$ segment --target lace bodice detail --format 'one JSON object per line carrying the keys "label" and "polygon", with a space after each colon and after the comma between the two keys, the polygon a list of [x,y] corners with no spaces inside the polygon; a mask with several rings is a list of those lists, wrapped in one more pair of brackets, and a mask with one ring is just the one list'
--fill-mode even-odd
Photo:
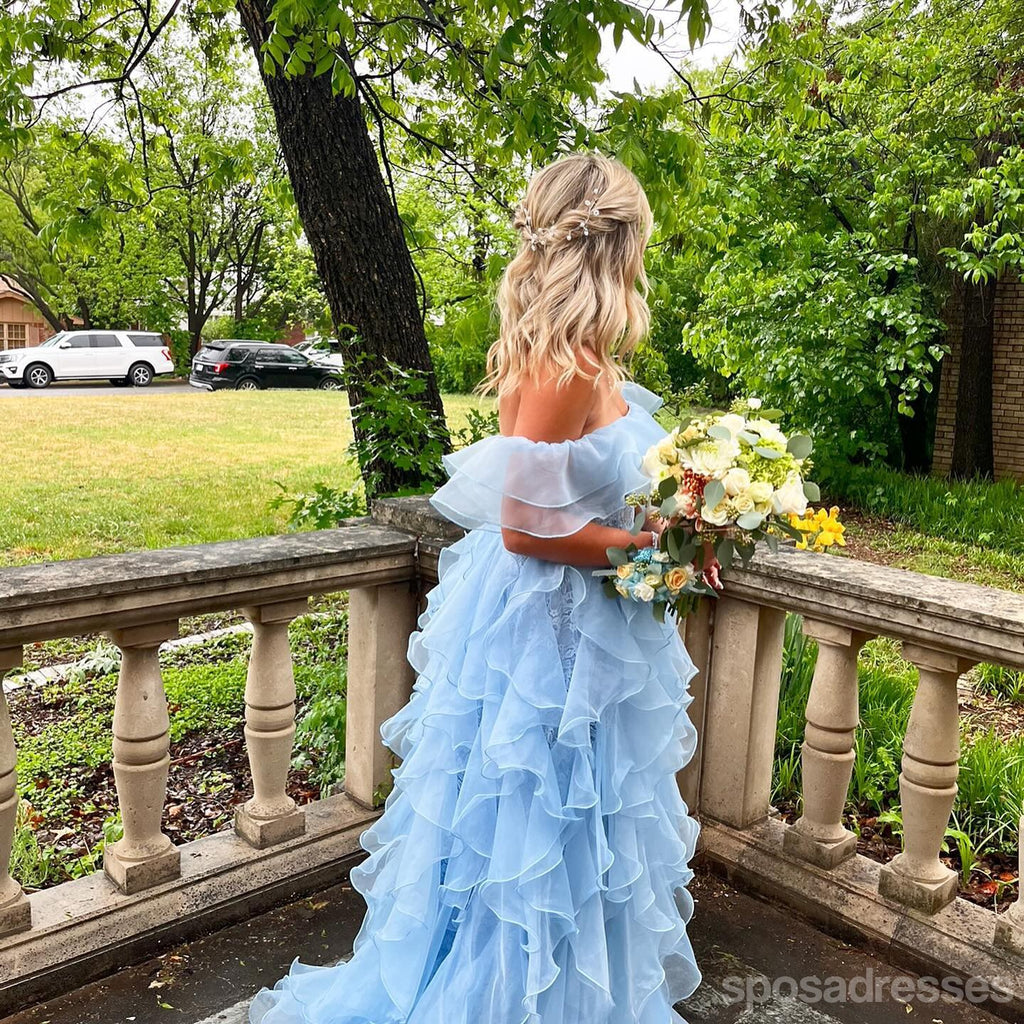
{"label": "lace bodice detail", "polygon": [[[559,587],[548,594],[548,609],[556,635],[562,672],[568,687],[572,674],[581,637],[580,633],[572,621],[574,598],[574,574],[566,573]],[[600,520],[601,525],[629,529],[633,522],[634,512],[630,506],[624,506],[618,510]],[[554,730],[548,730],[548,742],[553,745],[555,738]]]}

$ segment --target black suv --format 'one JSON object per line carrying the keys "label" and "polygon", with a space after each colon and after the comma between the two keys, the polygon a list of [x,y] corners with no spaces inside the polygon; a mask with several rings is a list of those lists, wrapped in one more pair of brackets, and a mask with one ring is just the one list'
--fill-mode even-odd
{"label": "black suv", "polygon": [[318,365],[288,345],[256,341],[227,339],[211,341],[201,348],[193,359],[189,381],[192,386],[206,390],[230,389],[251,390],[270,388],[315,388],[325,390],[340,390],[344,386],[336,367]]}

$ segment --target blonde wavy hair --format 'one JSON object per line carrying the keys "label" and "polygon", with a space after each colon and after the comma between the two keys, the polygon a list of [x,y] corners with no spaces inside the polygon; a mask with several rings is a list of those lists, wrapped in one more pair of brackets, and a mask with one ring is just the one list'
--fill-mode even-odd
{"label": "blonde wavy hair", "polygon": [[[615,381],[627,377],[622,364],[648,331],[650,315],[646,299],[648,286],[643,257],[652,229],[652,216],[648,200],[637,178],[622,163],[595,153],[568,155],[544,167],[533,177],[513,219],[523,244],[506,269],[497,296],[501,332],[487,353],[487,375],[476,390],[482,393],[496,392],[499,398],[515,390],[523,376],[538,379],[541,370],[557,373],[559,385],[578,374],[597,381],[605,372]],[[590,346],[598,364],[597,374],[588,374],[580,367],[577,356],[583,346]]]}

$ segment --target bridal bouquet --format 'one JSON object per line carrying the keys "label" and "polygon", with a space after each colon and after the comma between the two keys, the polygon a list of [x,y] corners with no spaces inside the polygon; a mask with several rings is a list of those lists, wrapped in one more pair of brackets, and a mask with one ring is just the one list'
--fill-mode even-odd
{"label": "bridal bouquet", "polygon": [[776,552],[781,537],[792,537],[799,547],[820,549],[845,543],[837,508],[814,511],[807,504],[820,498],[818,486],[804,477],[811,467],[812,438],[803,434],[785,435],[777,424],[781,411],[762,409],[758,398],[737,401],[728,412],[690,420],[675,427],[667,437],[647,452],[642,467],[652,480],[653,508],[647,494],[630,495],[627,502],[636,508],[635,534],[648,516],[663,522],[658,548],[608,548],[611,570],[599,570],[607,595],[652,604],[656,617],[663,620],[666,608],[680,617],[690,613],[701,595],[718,596],[703,570],[706,550],[712,549],[721,567],[728,568],[737,556],[746,563],[760,542]]}

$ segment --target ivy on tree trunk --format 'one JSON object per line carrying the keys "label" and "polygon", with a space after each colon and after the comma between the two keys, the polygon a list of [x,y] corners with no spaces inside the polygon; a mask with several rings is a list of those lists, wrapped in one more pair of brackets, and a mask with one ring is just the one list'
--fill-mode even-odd
{"label": "ivy on tree trunk", "polygon": [[[348,347],[423,374],[427,385],[421,400],[444,430],[444,412],[431,361],[417,295],[414,269],[396,208],[386,187],[358,96],[333,93],[330,77],[311,72],[294,77],[265,73],[261,48],[270,33],[266,0],[237,0],[237,7],[269,95],[298,210],[322,282],[336,329],[343,338],[345,325],[353,325],[358,333]],[[378,493],[388,493],[425,484],[417,468],[401,468],[378,456],[372,465],[360,465],[365,479],[370,472],[382,482]],[[357,378],[349,387],[349,401],[355,406],[362,398]],[[355,78],[351,59],[343,46],[344,56]]]}

